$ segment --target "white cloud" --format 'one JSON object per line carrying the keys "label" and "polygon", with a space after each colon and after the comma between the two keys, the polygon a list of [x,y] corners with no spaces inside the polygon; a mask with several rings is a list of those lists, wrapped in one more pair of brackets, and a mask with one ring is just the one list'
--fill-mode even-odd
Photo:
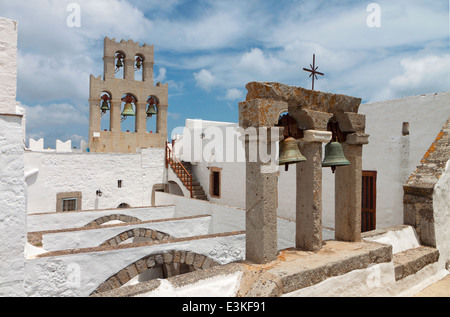
{"label": "white cloud", "polygon": [[40,55],[31,53],[24,54],[18,53],[18,90],[20,94],[20,98],[24,100],[28,103],[41,103],[56,100],[70,99],[80,101],[86,101],[88,97],[89,77],[89,70],[93,65],[93,61],[87,56],[82,55],[56,59],[51,56]]}
{"label": "white cloud", "polygon": [[450,54],[446,54],[441,56],[430,55],[418,58],[405,58],[400,63],[403,69],[403,73],[391,79],[389,83],[391,94],[395,97],[407,94],[419,94],[448,91],[449,87],[448,84],[450,81]]}
{"label": "white cloud", "polygon": [[46,128],[58,126],[68,126],[74,124],[87,124],[88,120],[87,116],[70,104],[64,103],[59,104],[53,104],[46,106],[39,105],[35,106],[27,106],[23,105],[26,110],[26,121],[27,129],[34,129],[38,127],[44,127]]}
{"label": "white cloud", "polygon": [[159,68],[159,73],[155,78],[154,76],[154,81],[155,83],[160,82],[164,82],[164,81],[166,77],[166,68],[162,67]]}
{"label": "white cloud", "polygon": [[287,66],[275,56],[265,54],[261,49],[257,48],[252,48],[250,51],[243,54],[239,62],[238,67],[243,71],[260,76],[270,76],[275,74]]}
{"label": "white cloud", "polygon": [[215,80],[215,76],[205,69],[202,69],[200,72],[196,73],[194,73],[194,77],[198,86],[205,90],[209,90],[212,86],[213,85]]}
{"label": "white cloud", "polygon": [[227,89],[227,90],[225,98],[227,100],[232,100],[230,101],[237,100],[242,100],[244,97],[244,93],[242,90],[235,88],[234,88]]}

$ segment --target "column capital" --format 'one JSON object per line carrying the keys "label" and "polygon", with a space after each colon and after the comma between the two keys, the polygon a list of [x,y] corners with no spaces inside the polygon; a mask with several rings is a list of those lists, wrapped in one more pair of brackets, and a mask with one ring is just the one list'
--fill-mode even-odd
{"label": "column capital", "polygon": [[315,142],[322,143],[328,143],[331,141],[332,137],[332,132],[327,131],[311,130],[305,130],[304,133],[304,138],[300,141],[311,143]]}
{"label": "column capital", "polygon": [[362,133],[354,133],[352,134],[348,134],[346,139],[346,143],[350,145],[364,145],[369,144],[368,137],[369,139],[370,135]]}

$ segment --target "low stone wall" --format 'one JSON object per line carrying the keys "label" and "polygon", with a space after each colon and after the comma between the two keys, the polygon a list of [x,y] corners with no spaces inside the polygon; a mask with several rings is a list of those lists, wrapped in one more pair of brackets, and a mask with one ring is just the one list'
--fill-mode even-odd
{"label": "low stone wall", "polygon": [[42,235],[42,246],[44,250],[49,251],[95,247],[103,245],[117,245],[131,238],[138,238],[150,240],[164,240],[168,238],[181,238],[204,235],[208,234],[210,220],[210,216],[197,216],[188,218],[167,219],[106,226],[90,228],[79,228],[71,230],[62,230],[50,232],[36,233]]}
{"label": "low stone wall", "polygon": [[[209,234],[245,230],[245,209],[198,200],[156,191],[155,196],[155,201],[157,205],[174,205],[176,217],[184,217],[204,214],[208,214],[212,217],[210,230]],[[278,216],[277,221],[278,249],[281,250],[295,246],[295,221],[287,219]],[[322,228],[322,233],[325,240],[334,238],[334,230],[327,228]]]}
{"label": "low stone wall", "polygon": [[100,225],[111,220],[120,220],[126,222],[147,221],[152,220],[174,218],[175,206],[162,206],[160,207],[148,207],[134,208],[114,209],[94,210],[70,212],[57,212],[38,214],[32,214],[27,216],[27,231],[30,232],[67,229],[70,228],[79,228],[93,225],[95,221],[95,225]]}

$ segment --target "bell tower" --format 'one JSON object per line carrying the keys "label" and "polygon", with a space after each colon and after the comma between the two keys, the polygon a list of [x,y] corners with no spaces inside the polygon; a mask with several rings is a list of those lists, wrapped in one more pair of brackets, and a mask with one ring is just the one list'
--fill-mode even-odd
{"label": "bell tower", "polygon": [[141,46],[132,40],[116,42],[116,40],[105,37],[104,42],[104,70],[103,77],[90,75],[89,114],[89,148],[90,152],[107,153],[135,153],[138,148],[164,148],[167,140],[168,84],[153,84],[154,46],[145,44]]}

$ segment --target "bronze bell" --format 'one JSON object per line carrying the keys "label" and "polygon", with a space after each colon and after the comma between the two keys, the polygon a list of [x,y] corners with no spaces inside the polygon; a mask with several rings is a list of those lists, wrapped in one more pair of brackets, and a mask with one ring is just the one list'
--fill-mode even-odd
{"label": "bronze bell", "polygon": [[119,57],[116,64],[117,69],[118,68],[119,68],[123,67],[123,63],[121,59]]}
{"label": "bronze bell", "polygon": [[287,172],[289,164],[294,164],[306,161],[306,159],[301,153],[297,143],[297,140],[292,137],[288,137],[281,141],[280,143],[279,156],[279,160],[278,165],[285,165]]}
{"label": "bronze bell", "polygon": [[331,167],[333,172],[334,173],[337,166],[346,166],[350,165],[350,162],[345,158],[342,146],[339,142],[331,142],[326,145],[325,150],[325,157],[322,164],[323,167]]}
{"label": "bronze bell", "polygon": [[110,110],[109,106],[108,101],[104,100],[102,103],[101,108],[102,112],[104,113],[109,110]]}
{"label": "bronze bell", "polygon": [[135,111],[134,113],[133,107],[131,103],[126,103],[124,107],[124,109],[121,115],[124,116],[135,116]]}
{"label": "bronze bell", "polygon": [[147,111],[146,112],[148,117],[152,117],[152,116],[157,114],[157,109],[156,111],[155,105],[151,104],[148,107]]}

